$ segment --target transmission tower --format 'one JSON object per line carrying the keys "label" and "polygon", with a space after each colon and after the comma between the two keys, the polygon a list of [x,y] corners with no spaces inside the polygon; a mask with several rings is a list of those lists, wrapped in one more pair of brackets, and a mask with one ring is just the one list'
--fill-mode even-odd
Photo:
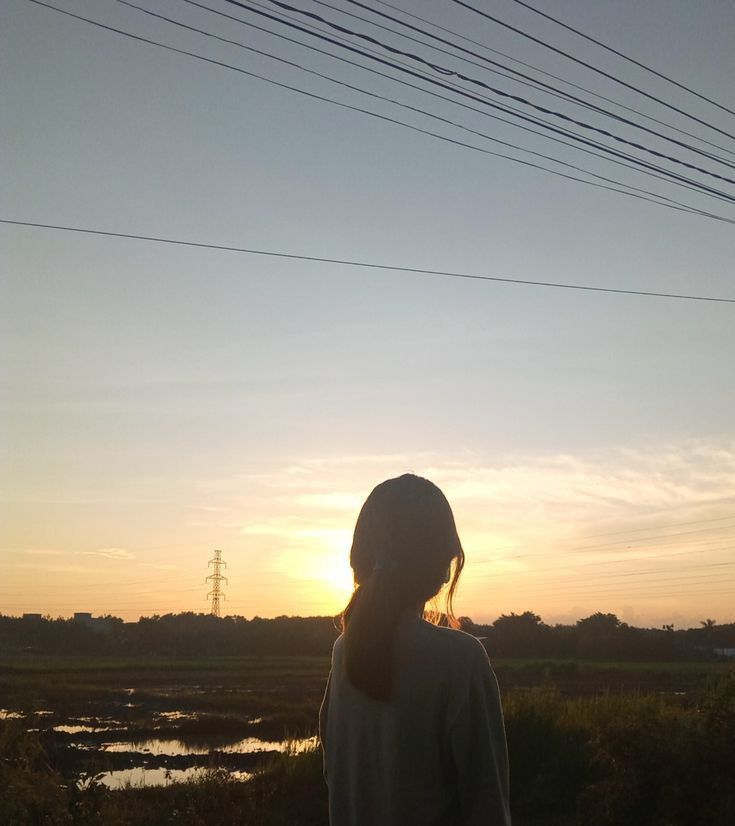
{"label": "transmission tower", "polygon": [[221,582],[228,583],[228,579],[221,574],[221,569],[227,567],[227,563],[221,559],[222,550],[214,550],[214,558],[208,561],[208,565],[213,567],[213,573],[205,578],[205,583],[211,582],[212,586],[212,590],[207,594],[207,599],[211,598],[212,601],[211,614],[216,617],[220,617],[220,598],[227,598],[221,589]]}

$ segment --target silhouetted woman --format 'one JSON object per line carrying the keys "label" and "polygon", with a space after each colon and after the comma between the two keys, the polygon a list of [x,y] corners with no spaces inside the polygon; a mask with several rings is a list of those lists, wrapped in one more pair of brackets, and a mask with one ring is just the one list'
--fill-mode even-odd
{"label": "silhouetted woman", "polygon": [[408,473],[378,485],[367,498],[357,520],[350,557],[356,588],[342,616],[342,633],[333,647],[332,666],[319,718],[331,826],[505,826],[510,825],[507,751],[502,711],[496,678],[483,645],[475,637],[450,627],[439,627],[437,611],[425,620],[424,607],[448,582],[445,617],[456,627],[451,604],[465,560],[450,506],[440,489],[427,480]]}

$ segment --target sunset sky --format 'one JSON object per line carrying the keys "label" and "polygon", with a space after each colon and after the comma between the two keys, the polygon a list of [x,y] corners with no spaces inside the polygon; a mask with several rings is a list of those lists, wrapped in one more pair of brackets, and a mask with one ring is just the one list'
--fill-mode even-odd
{"label": "sunset sky", "polygon": [[[534,610],[548,622],[569,622],[601,609],[641,626],[735,620],[735,306],[384,272],[0,224],[2,251],[0,386],[0,613],[113,613],[126,618],[180,610],[207,611],[207,561],[218,547],[228,565],[225,612],[251,616],[336,614],[350,597],[350,537],[360,505],[377,482],[411,470],[443,488],[454,510],[468,560],[455,609],[477,621],[492,621],[502,612]],[[4,3],[0,51],[2,85],[0,218],[519,279],[735,297],[733,225],[667,209],[470,151],[204,63],[95,28],[24,0]],[[646,4],[557,0],[555,14],[732,108],[735,13],[729,4],[655,0]],[[59,7],[361,106],[365,101],[267,59],[146,17],[121,4],[58,0]],[[400,0],[400,6],[633,105],[634,96],[447,3]],[[537,19],[509,0],[499,0],[494,12],[650,88],[721,128],[735,131],[735,118],[627,66]],[[362,84],[364,76],[171,0],[158,10]],[[492,133],[547,152],[548,144],[497,125]],[[735,219],[733,205],[718,202],[716,211]]]}

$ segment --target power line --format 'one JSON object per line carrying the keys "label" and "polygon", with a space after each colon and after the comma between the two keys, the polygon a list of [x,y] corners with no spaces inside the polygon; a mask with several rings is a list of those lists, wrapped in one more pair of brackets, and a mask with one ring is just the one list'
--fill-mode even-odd
{"label": "power line", "polygon": [[[196,59],[222,68],[226,68],[239,73],[335,106],[364,114],[406,128],[451,144],[461,146],[468,149],[501,158],[564,178],[657,204],[674,210],[692,213],[727,223],[735,223],[732,219],[692,207],[654,200],[639,194],[586,180],[521,159],[495,152],[406,123],[400,120],[298,88],[224,62],[210,58],[125,31],[59,8],[41,0],[28,0],[33,3],[122,36]],[[730,201],[735,199],[702,184],[697,184],[702,191],[713,196]],[[658,167],[654,167],[678,181],[695,182]],[[593,146],[602,145],[574,136],[578,140]],[[487,102],[469,93],[462,93],[467,97],[482,102]],[[539,122],[522,114],[518,116],[535,124]],[[513,111],[490,103],[492,107],[507,112]],[[562,134],[572,134],[550,127],[554,131],[558,131]],[[422,80],[421,74],[409,72]],[[614,150],[603,147],[613,154],[617,154]],[[642,161],[636,160],[644,166],[650,166]],[[253,25],[243,21],[238,21],[247,25]],[[452,90],[451,86],[443,87]]]}
{"label": "power line", "polygon": [[[659,568],[652,568],[641,570],[614,572],[592,573],[582,581],[589,585],[602,584],[607,581],[642,576],[661,576],[664,580],[670,578],[680,578],[678,574],[683,574],[683,578],[719,575],[717,571],[710,571],[711,568],[733,567],[735,562],[720,562],[722,563],[699,564],[675,569],[671,571],[663,571]],[[485,574],[475,578],[492,578],[498,582],[517,581],[526,582],[534,576],[534,572],[526,571],[515,574],[504,573],[499,575]],[[568,575],[552,579],[544,576],[543,583],[553,586],[569,584],[578,585],[583,575],[578,575],[570,579]],[[597,582],[602,579],[602,583]]]}
{"label": "power line", "polygon": [[[673,205],[706,217],[715,217],[710,213],[706,213],[691,206],[655,192],[618,181],[546,154],[515,145],[422,109],[350,84],[286,59],[248,45],[181,22],[147,9],[127,0],[117,0],[117,2],[177,26],[266,57],[351,90],[420,114],[504,146],[545,159],[614,185],[615,187],[601,187],[636,198],[632,193],[619,190],[618,186],[668,202],[664,204],[653,200],[661,206]],[[516,123],[415,85],[379,71],[286,36],[201,4],[193,0],[182,0],[189,4],[283,39],[422,92],[544,138],[635,171],[642,171],[635,166],[618,159],[612,158]],[[701,193],[699,186],[692,186],[685,182],[690,180],[661,169],[670,179],[645,170],[643,174]],[[501,153],[488,152],[488,154],[517,162],[524,162]],[[462,142],[457,142],[466,148],[485,153],[484,149]],[[705,189],[705,193],[729,202],[729,199],[715,194],[715,190]],[[572,176],[565,176],[572,180],[589,185],[594,183]],[[560,173],[542,166],[535,167],[555,175]],[[632,157],[607,149],[618,158]],[[596,142],[579,139],[590,146],[599,146]],[[644,168],[659,170],[656,166],[643,163]],[[435,133],[418,130],[434,137],[439,137]],[[412,129],[413,125],[397,122]],[[565,132],[550,126],[553,131]],[[530,119],[533,122],[546,123]]]}
{"label": "power line", "polygon": [[[725,551],[729,553],[732,549],[729,539],[718,540],[727,544],[714,546],[710,545],[702,547],[692,548],[687,545],[688,550],[652,554],[645,556],[629,557],[611,560],[597,560],[589,562],[582,562],[569,565],[556,565],[544,568],[531,568],[514,572],[513,575],[524,576],[533,576],[541,573],[556,572],[560,570],[572,570],[577,571],[581,568],[597,568],[602,566],[631,564],[649,560],[657,561],[661,559],[681,556],[716,554]],[[512,576],[506,571],[502,571],[477,577],[482,578]],[[498,560],[478,560],[474,565],[497,563]],[[542,554],[529,554],[528,556],[543,556],[547,558],[553,556],[553,552]],[[648,547],[641,550],[653,550]],[[677,546],[662,546],[665,547],[679,547]]]}
{"label": "power line", "polygon": [[[224,0],[226,2],[291,28],[342,48],[359,55],[375,61],[383,65],[397,70],[412,77],[419,79],[438,87],[455,93],[463,97],[483,104],[497,111],[513,115],[522,120],[536,125],[540,125],[553,132],[567,136],[580,143],[598,148],[614,156],[625,158],[646,169],[653,169],[677,181],[685,182],[708,194],[730,202],[735,201],[735,197],[689,178],[685,178],[669,170],[656,166],[652,166],[638,157],[627,154],[622,154],[608,146],[592,141],[566,129],[554,126],[541,119],[524,114],[516,109],[498,104],[486,97],[478,96],[462,88],[423,74],[400,63],[392,62],[370,51],[366,51],[327,35],[309,24],[302,25],[274,15],[270,13],[234,0]],[[731,180],[713,173],[707,172],[701,168],[646,147],[635,142],[629,141],[605,130],[571,118],[563,114],[532,103],[523,98],[496,89],[481,81],[478,81],[450,70],[448,73],[467,80],[484,87],[490,91],[503,97],[518,101],[534,109],[570,122],[592,131],[598,132],[606,136],[611,137],[618,142],[641,149],[649,154],[668,160],[683,166],[692,168],[696,171],[701,171],[713,177],[718,177],[725,181]],[[420,62],[446,75],[447,71],[417,56],[386,46],[373,38],[357,34],[358,37],[364,37],[377,43],[389,51],[403,55]],[[430,131],[417,129],[445,141],[446,140],[466,146],[463,142],[440,136]],[[242,24],[259,28],[247,21],[231,17]],[[335,24],[326,23],[340,30],[349,31]],[[302,12],[319,20],[324,20],[320,16]],[[284,37],[266,29],[259,29],[279,37]],[[367,71],[371,70],[359,64],[351,63]],[[388,76],[392,81],[401,83],[398,79]],[[183,0],[194,5],[200,5],[190,0]],[[208,9],[216,14],[224,14],[216,10]],[[338,56],[328,53],[332,57],[339,60]],[[296,41],[292,41],[302,46],[307,45]],[[409,126],[408,128],[416,129],[418,127]],[[276,3],[281,7],[286,4]],[[40,0],[32,0],[32,2],[40,2]],[[427,90],[420,90],[430,94]],[[381,115],[374,115],[382,119]],[[403,122],[387,119],[399,123]],[[516,128],[523,128],[516,124]],[[269,0],[275,3],[277,0]],[[358,109],[364,112],[366,110]],[[469,148],[478,148],[470,146]],[[516,161],[522,163],[526,162]]]}
{"label": "power line", "polygon": [[[630,556],[641,551],[655,550],[659,556],[678,555],[682,552],[659,554],[662,550],[685,547],[689,549],[687,553],[703,552],[708,553],[722,550],[721,543],[732,541],[733,537],[729,536],[719,537],[702,537],[695,540],[676,540],[671,543],[657,544],[649,547],[644,544],[649,540],[645,537],[641,537],[639,541],[631,540],[631,545],[621,548],[604,545],[599,547],[606,553],[625,554],[624,559],[601,560],[597,559],[591,562],[579,563],[575,561],[574,565],[601,565],[616,564],[622,561],[629,560],[636,561],[646,557]],[[493,557],[481,560],[474,564],[490,564],[518,560],[526,560],[541,557],[547,559],[551,556],[562,556],[570,558],[576,549],[549,545],[542,551],[508,554],[504,552],[523,550],[522,546],[518,543],[510,547],[492,547]],[[726,526],[725,530],[730,530],[734,526]]]}
{"label": "power line", "polygon": [[[203,5],[195,0],[182,0],[189,4],[263,32],[301,47],[305,48],[407,87],[500,122],[601,159],[637,171],[654,178],[731,203],[735,198],[698,182],[626,153],[617,150],[554,125],[540,118],[528,116],[512,106],[506,107],[492,103],[486,98],[471,94],[451,83],[441,83],[440,87],[457,93],[472,100],[489,105],[494,109],[514,116],[525,122],[538,125],[557,135],[567,136],[583,146],[578,146],[560,138],[539,131],[446,96],[361,64],[315,46],[295,39],[218,10]],[[424,110],[401,102],[357,87],[265,52],[253,48],[194,28],[202,33],[264,55],[335,83],[376,98],[444,122],[492,141],[507,144],[493,137],[440,117]],[[608,181],[663,199],[689,210],[694,209],[689,205],[683,204],[668,197],[600,176],[596,176]],[[525,153],[535,154],[591,175],[596,174],[582,168],[513,144],[513,148]],[[433,79],[409,70],[410,75],[434,84]],[[419,129],[422,133],[444,140],[448,139],[432,132]],[[459,141],[459,145],[482,152],[478,147]],[[570,176],[570,179],[593,186],[597,184]],[[552,174],[562,174],[539,165],[537,168]],[[523,161],[500,154],[499,157],[523,163]],[[607,154],[601,154],[585,147],[599,148]],[[391,121],[411,129],[416,127],[397,121]],[[394,64],[380,59],[379,62],[395,68]],[[306,22],[304,25],[314,29],[322,35],[322,32]],[[720,220],[721,216],[707,214],[706,216]],[[641,197],[628,192],[622,193],[634,197]],[[117,0],[129,5],[128,0]],[[185,25],[171,20],[177,25]],[[364,110],[358,110],[372,115]]]}
{"label": "power line", "polygon": [[566,52],[504,21],[461,0],[451,0],[455,3],[518,34],[523,37],[571,60],[609,79],[658,103],[727,137],[735,139],[735,136],[655,96],[648,93],[641,89],[618,78],[613,75]]}
{"label": "power line", "polygon": [[732,585],[728,589],[722,590],[687,592],[687,590],[682,590],[663,592],[654,591],[642,592],[610,591],[606,592],[586,592],[582,591],[571,593],[553,591],[543,594],[543,599],[561,600],[559,599],[580,601],[585,600],[609,601],[614,600],[622,601],[647,600],[674,598],[682,599],[681,596],[700,597],[728,595],[732,594]]}
{"label": "power line", "polygon": [[[502,90],[492,86],[479,79],[431,62],[420,56],[391,46],[369,35],[353,30],[332,22],[320,15],[293,6],[280,0],[268,0],[275,6],[315,19],[340,32],[368,41],[392,53],[401,55],[424,65],[445,76],[452,76],[481,87],[501,97],[513,100],[540,112],[574,124],[584,129],[599,133],[616,141],[633,147],[639,150],[716,179],[735,184],[735,179],[720,174],[651,148],[565,114],[534,103],[520,96]],[[266,17],[289,27],[298,29],[326,41],[376,60],[380,59],[325,35],[304,29],[297,24],[236,0],[225,0],[225,2],[256,14]],[[442,86],[437,80],[430,80],[437,85]],[[403,69],[400,70],[411,74],[411,70]]]}
{"label": "power line", "polygon": [[[311,50],[375,75],[386,78],[393,82],[419,91],[423,93],[484,116],[538,136],[627,168],[641,170],[645,174],[660,180],[668,180],[667,182],[731,203],[735,198],[692,179],[684,177],[667,169],[648,162],[631,154],[623,152],[564,128],[554,125],[543,119],[536,116],[531,116],[510,105],[504,106],[493,102],[485,96],[478,96],[448,81],[441,82],[413,70],[394,58],[395,63],[386,60],[379,54],[373,51],[368,47],[363,47],[364,51],[358,50],[339,40],[335,41],[325,35],[323,31],[307,22],[303,24],[307,29],[296,23],[291,27],[309,34],[308,28],[314,30],[319,38],[341,46],[349,51],[368,57],[373,55],[379,63],[389,67],[401,69],[411,76],[474,101],[481,103],[493,109],[510,115],[522,121],[546,128],[547,134],[523,125],[454,99],[353,61],[332,52],[326,51],[315,46],[295,39],[226,13],[203,5],[195,0],[182,0],[189,4],[208,11],[216,15],[230,19],[283,40]],[[404,108],[419,112],[433,118],[445,120],[423,110],[380,95],[357,88],[356,91],[385,100]],[[477,134],[489,140],[497,142],[497,139],[455,123],[451,121],[446,121],[458,128]],[[300,70],[315,74],[340,85],[356,88],[337,80],[297,65]],[[582,146],[577,146],[559,138],[551,136],[548,132],[568,137]],[[730,167],[729,162],[703,152],[708,157],[712,157]],[[513,147],[520,151],[533,154],[538,154],[522,147]],[[603,155],[584,147],[593,147],[601,150],[607,154]],[[264,16],[279,22],[279,18],[264,13]],[[266,53],[269,57],[286,62],[282,59]],[[665,198],[657,193],[654,197]],[[565,163],[554,158],[556,163]],[[570,166],[581,171],[581,167]],[[586,174],[594,174],[585,169]],[[129,4],[126,0],[117,1]],[[541,155],[542,157],[549,158],[549,156]],[[376,14],[383,14],[376,10]],[[662,179],[661,175],[667,176]],[[639,190],[644,192],[648,190]]]}
{"label": "power line", "polygon": [[[735,529],[735,526],[717,526],[707,528],[656,535],[652,537],[643,537],[638,541],[645,542],[649,542],[674,537],[719,531]],[[629,539],[624,539],[600,545],[595,545],[571,548],[570,551],[575,552],[610,548],[614,545],[622,545],[636,541]]]}
{"label": "power line", "polygon": [[630,529],[619,531],[594,534],[581,537],[577,537],[570,541],[577,541],[608,536],[615,536],[625,534],[643,532],[651,530],[658,530],[675,527],[704,524],[715,522],[729,521],[735,519],[735,514],[729,516],[712,518],[708,519],[671,523],[663,525]]}
{"label": "power line", "polygon": [[658,77],[730,114],[735,115],[734,111],[685,85],[678,82],[667,76],[611,47],[591,36],[536,8],[523,0],[513,0],[518,4],[589,41]]}
{"label": "power line", "polygon": [[[575,584],[555,583],[541,583],[537,585],[529,584],[527,588],[523,588],[523,578],[513,582],[513,586],[519,590],[543,591],[550,594],[601,593],[634,593],[642,591],[652,594],[658,593],[659,588],[692,588],[731,583],[735,580],[722,577],[731,575],[733,571],[726,571],[718,573],[712,572],[698,577],[690,575],[681,578],[673,577],[661,577],[659,582],[642,581],[637,583],[613,582],[608,584],[597,582],[587,584],[579,581]],[[505,585],[510,583],[498,582],[498,585]],[[719,580],[710,578],[720,576]]]}
{"label": "power line", "polygon": [[0,222],[9,225],[48,229],[100,236],[129,239],[189,247],[201,248],[286,259],[323,263],[371,269],[503,283],[564,289],[685,300],[724,303],[735,303],[735,298],[657,292],[533,280],[497,277],[477,274],[384,264],[273,251],[213,244],[145,235],[98,230],[84,228],[5,219],[0,218]]}
{"label": "power line", "polygon": [[[423,41],[342,9],[322,0],[313,0],[318,4],[358,20],[460,60],[476,67],[485,69],[507,79],[568,102],[571,102],[675,144],[734,169],[732,162],[712,153],[666,135],[606,109],[513,68],[454,44],[449,44],[455,49],[483,60],[484,66],[463,56]],[[698,137],[635,110],[630,110],[636,114],[700,141]],[[391,16],[371,8],[356,0],[346,0],[354,5],[366,9],[379,16],[394,20]],[[440,42],[450,42],[398,20],[399,23]],[[507,71],[516,77],[508,76]],[[619,106],[615,101],[610,101]]]}
{"label": "power line", "polygon": [[[699,136],[695,135],[621,103],[547,71],[457,32],[400,8],[384,0],[373,0],[381,5],[390,8],[424,24],[451,35],[482,49],[499,55],[511,61],[592,96],[598,98],[639,116],[666,127],[727,153],[733,155],[735,151],[727,149]],[[400,19],[366,6],[356,0],[345,0],[347,2],[358,5],[408,28],[422,33],[430,37],[474,56],[484,59],[481,55],[466,49],[438,36],[414,26]]]}
{"label": "power line", "polygon": [[[672,533],[651,537],[630,537],[625,540],[594,546],[592,549],[618,553],[628,550],[649,550],[641,546],[651,542],[657,543],[664,539],[664,545],[658,544],[652,546],[658,549],[665,549],[671,547],[680,547],[682,543],[679,539],[671,543],[665,541],[670,537],[676,537],[683,534]],[[569,556],[580,550],[590,550],[591,548],[581,548],[568,545],[569,540],[563,541],[551,542],[545,551],[516,553],[501,558],[505,560],[530,559],[540,557],[547,558],[553,554]],[[696,549],[700,550],[712,547],[712,543],[730,541],[730,536],[709,538],[705,537],[696,541]],[[492,548],[495,554],[523,549],[517,545]],[[474,564],[495,564],[498,560],[498,556],[493,558],[480,560]],[[718,529],[722,531],[732,531],[735,526],[727,525]],[[686,541],[687,547],[695,547],[693,541]],[[609,564],[607,561],[599,564]],[[625,546],[618,549],[618,545]]]}

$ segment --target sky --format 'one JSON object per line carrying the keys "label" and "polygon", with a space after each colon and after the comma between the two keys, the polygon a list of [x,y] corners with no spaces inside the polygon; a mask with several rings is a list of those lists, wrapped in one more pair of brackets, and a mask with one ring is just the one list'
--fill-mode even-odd
{"label": "sky", "polygon": [[[443,488],[454,510],[467,558],[455,610],[480,622],[531,609],[548,622],[570,622],[601,610],[634,624],[692,626],[704,618],[735,622],[735,309],[732,305],[583,291],[369,269],[0,224],[2,251],[0,387],[0,613],[111,613],[128,618],[172,611],[209,611],[205,579],[214,548],[227,562],[224,612],[252,616],[335,614],[350,598],[350,539],[361,503],[379,481],[411,470]],[[265,250],[517,279],[733,298],[733,225],[585,185],[443,141],[213,65],[111,33],[24,0],[5,0],[1,31],[0,218]],[[733,109],[735,10],[719,2],[588,3],[558,0],[552,10],[561,19]],[[732,204],[646,179],[229,21],[176,0],[153,4],[139,5],[511,141],[734,219]],[[522,155],[256,54],[173,26],[114,1],[57,0],[65,10],[489,149]],[[674,113],[451,3],[397,0],[399,7],[701,136],[732,153],[734,140]],[[505,0],[492,13],[728,131],[735,118]],[[406,47],[394,36],[307,0],[297,5]],[[486,70],[422,50],[422,54],[500,86]],[[677,147],[620,127],[619,132],[676,155]],[[508,90],[557,107],[559,101],[507,83]],[[698,176],[732,194],[730,184]]]}

